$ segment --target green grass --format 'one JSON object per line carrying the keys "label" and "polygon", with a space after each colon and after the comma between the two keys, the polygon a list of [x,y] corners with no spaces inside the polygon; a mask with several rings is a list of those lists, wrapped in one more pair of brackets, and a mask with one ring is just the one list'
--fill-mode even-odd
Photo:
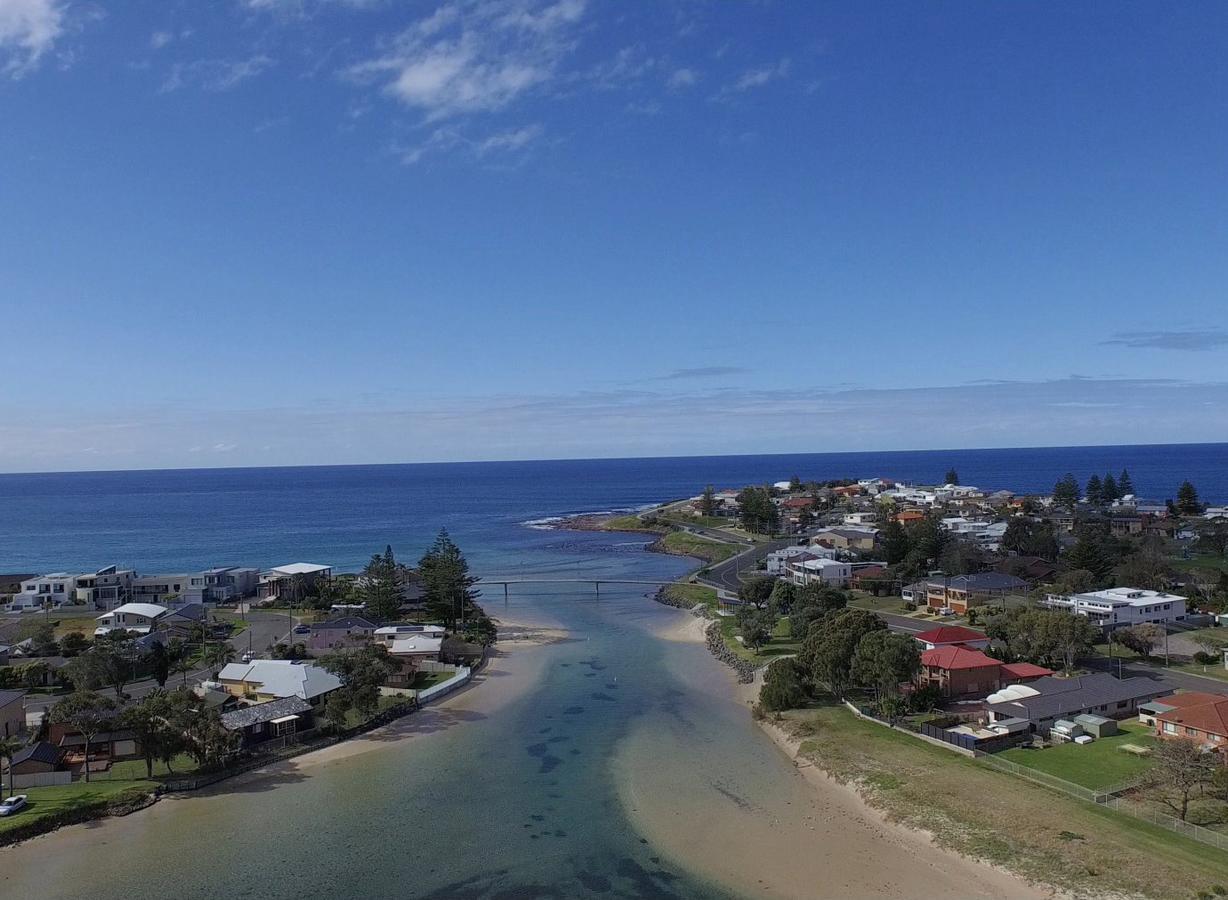
{"label": "green grass", "polygon": [[885,612],[904,615],[910,614],[904,607],[904,600],[898,596],[877,596],[861,591],[853,591],[849,606],[879,612]]}
{"label": "green grass", "polygon": [[1190,897],[1217,884],[1228,884],[1228,854],[1142,821],[1053,791],[897,731],[857,719],[843,707],[832,704],[814,710],[794,711],[785,716],[804,739],[802,754],[839,780],[855,785],[868,801],[897,821],[932,832],[938,845],[1003,866],[1030,878],[1060,886],[1072,896],[1108,893],[1154,897]]}
{"label": "green grass", "polygon": [[[148,778],[144,759],[120,761],[112,764],[108,772],[99,779],[127,781],[142,780]],[[194,772],[198,766],[193,758],[185,754],[180,754],[172,759],[169,769],[163,762],[155,761],[153,767],[153,778],[180,776]]]}
{"label": "green grass", "polygon": [[702,604],[712,610],[716,609],[718,605],[716,589],[704,585],[688,583],[676,583],[665,586],[664,593],[668,599],[692,607],[698,604]]}
{"label": "green grass", "polygon": [[142,779],[136,780],[108,779],[96,779],[87,784],[83,781],[61,786],[33,787],[16,791],[28,795],[28,806],[14,815],[0,818],[0,833],[44,817],[94,802],[112,799],[129,790],[154,791],[156,783]]}
{"label": "green grass", "polygon": [[1180,570],[1205,569],[1228,571],[1228,558],[1205,555],[1196,555],[1188,559],[1174,557],[1169,559],[1170,564],[1175,568]]}
{"label": "green grass", "polygon": [[1093,790],[1106,788],[1137,779],[1152,766],[1149,757],[1134,754],[1122,749],[1127,743],[1151,748],[1156,742],[1151,729],[1140,722],[1120,722],[1121,734],[1098,739],[1087,745],[1068,744],[1036,750],[1017,748],[998,754],[1000,758],[1040,771]]}
{"label": "green grass", "polygon": [[765,664],[780,656],[796,654],[800,650],[802,642],[793,640],[790,635],[788,618],[784,616],[779,620],[768,643],[753,651],[736,639],[740,632],[735,619],[731,615],[719,618],[721,630],[726,644],[736,655],[758,666]]}
{"label": "green grass", "polygon": [[671,554],[691,556],[709,563],[721,562],[737,554],[742,549],[735,545],[724,543],[686,532],[673,531],[663,537],[659,542],[662,549]]}
{"label": "green grass", "polygon": [[[405,696],[393,695],[381,695],[376,712],[369,716],[361,713],[352,707],[346,711],[346,727],[355,727],[384,712],[390,708],[404,702],[409,698]],[[429,685],[419,684],[417,680],[412,686],[419,689]],[[423,672],[418,675],[423,676]]]}
{"label": "green grass", "polygon": [[669,530],[669,525],[662,523],[649,525],[637,515],[632,514],[610,518],[600,524],[600,529],[606,531],[617,531],[662,534]]}

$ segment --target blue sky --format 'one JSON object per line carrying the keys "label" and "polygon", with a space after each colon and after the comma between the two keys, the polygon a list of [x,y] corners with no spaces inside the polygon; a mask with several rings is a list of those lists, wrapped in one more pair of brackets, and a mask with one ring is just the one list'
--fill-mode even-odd
{"label": "blue sky", "polygon": [[597,0],[181,0],[0,0],[0,306],[8,353],[0,390],[0,471],[1228,440],[1228,6],[1221,4],[626,3]]}

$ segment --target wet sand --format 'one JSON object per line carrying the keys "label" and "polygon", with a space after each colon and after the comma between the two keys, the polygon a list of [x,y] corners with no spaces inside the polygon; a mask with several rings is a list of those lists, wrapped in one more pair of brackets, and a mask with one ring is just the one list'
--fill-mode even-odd
{"label": "wet sand", "polygon": [[[706,750],[680,727],[677,734],[637,732],[622,747],[615,767],[623,803],[636,828],[673,860],[750,896],[818,898],[950,896],[964,898],[1044,898],[1055,894],[999,869],[939,848],[927,833],[890,822],[852,790],[797,757],[798,742],[767,722],[764,731],[794,764],[783,780],[776,770],[759,779],[750,770],[733,780],[713,780],[712,772],[730,770],[730,760],[705,757]],[[688,615],[659,634],[668,640],[702,641],[706,620]],[[758,685],[737,685],[729,674],[721,688],[743,707],[748,722]]]}

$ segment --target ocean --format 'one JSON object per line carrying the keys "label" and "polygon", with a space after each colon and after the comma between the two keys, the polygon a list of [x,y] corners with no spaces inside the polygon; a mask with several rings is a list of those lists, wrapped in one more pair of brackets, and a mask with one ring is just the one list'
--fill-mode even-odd
{"label": "ocean", "polygon": [[[1182,479],[1192,480],[1205,501],[1228,501],[1228,444],[1215,444],[845,453],[672,458],[28,474],[0,474],[0,571],[94,570],[113,563],[147,572],[183,570],[226,564],[266,567],[296,561],[318,562],[351,572],[390,543],[401,559],[416,560],[440,527],[447,527],[481,573],[504,574],[503,569],[553,569],[568,558],[571,538],[521,525],[570,514],[634,508],[698,493],[707,484],[728,488],[801,476],[804,480],[879,476],[921,483],[940,481],[951,466],[957,469],[964,484],[1029,493],[1047,491],[1067,471],[1080,478],[1128,468],[1140,496],[1162,500],[1174,496]],[[606,536],[611,552],[620,548]]]}

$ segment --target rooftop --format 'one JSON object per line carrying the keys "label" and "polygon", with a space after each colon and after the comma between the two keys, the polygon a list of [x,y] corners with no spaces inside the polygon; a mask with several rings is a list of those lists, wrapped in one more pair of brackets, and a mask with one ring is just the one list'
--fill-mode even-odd
{"label": "rooftop", "polygon": [[916,634],[915,638],[920,641],[937,645],[975,642],[988,640],[987,635],[966,627],[957,625],[949,625],[938,627]]}
{"label": "rooftop", "polygon": [[156,618],[168,612],[168,608],[160,605],[147,603],[126,603],[97,618],[99,620],[110,618],[118,614],[127,614],[140,615],[149,618]]}
{"label": "rooftop", "polygon": [[291,717],[311,711],[311,705],[298,696],[290,696],[244,707],[222,714],[220,718],[222,726],[228,730],[233,731],[257,724],[270,722],[287,717]]}
{"label": "rooftop", "polygon": [[325,565],[301,562],[275,567],[269,571],[279,575],[300,575],[315,574],[332,570],[331,566]]}
{"label": "rooftop", "polygon": [[1001,661],[989,656],[981,651],[957,645],[947,645],[924,651],[921,655],[922,665],[951,670],[997,667],[1002,665]]}
{"label": "rooftop", "polygon": [[1185,601],[1185,597],[1164,592],[1138,588],[1124,587],[1118,587],[1090,592],[1080,593],[1073,596],[1079,599],[1088,600],[1096,600],[1114,605],[1143,606],[1149,605],[1159,602]]}
{"label": "rooftop", "polygon": [[341,687],[341,681],[336,675],[316,665],[294,661],[258,659],[247,663],[229,663],[220,670],[217,678],[222,681],[243,682],[259,685],[260,692],[282,697],[297,696],[309,700]]}

